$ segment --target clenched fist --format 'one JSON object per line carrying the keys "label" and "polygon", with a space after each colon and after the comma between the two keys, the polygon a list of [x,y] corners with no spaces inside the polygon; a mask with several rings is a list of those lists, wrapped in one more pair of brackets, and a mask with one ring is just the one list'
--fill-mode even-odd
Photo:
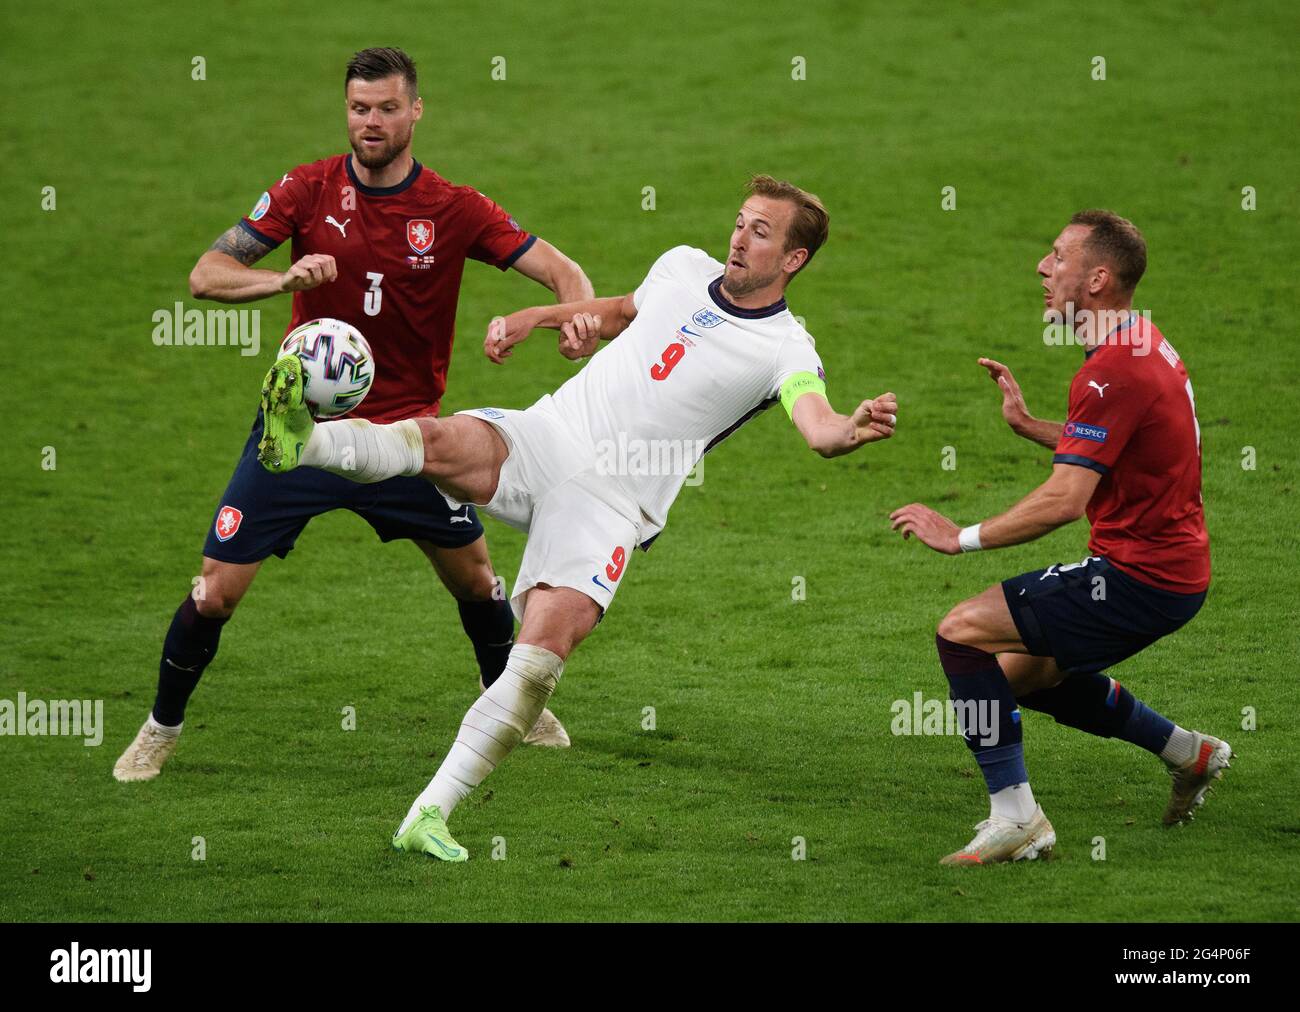
{"label": "clenched fist", "polygon": [[336,280],[338,274],[335,258],[327,254],[309,254],[296,261],[282,276],[280,286],[282,292],[304,291],[316,288],[322,284]]}
{"label": "clenched fist", "polygon": [[532,309],[526,309],[504,316],[494,317],[490,322],[485,336],[484,353],[494,364],[502,364],[512,353],[511,348],[526,339],[536,326],[536,318]]}
{"label": "clenched fist", "polygon": [[853,413],[851,420],[859,440],[864,443],[872,442],[892,437],[896,426],[898,406],[895,393],[887,392],[873,399],[864,400]]}
{"label": "clenched fist", "polygon": [[562,323],[559,350],[567,358],[575,361],[592,355],[599,345],[601,338],[602,316],[588,313],[576,313],[569,322]]}

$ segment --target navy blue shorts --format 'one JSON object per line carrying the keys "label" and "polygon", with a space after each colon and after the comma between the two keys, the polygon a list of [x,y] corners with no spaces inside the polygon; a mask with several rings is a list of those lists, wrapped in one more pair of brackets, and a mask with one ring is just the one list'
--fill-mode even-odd
{"label": "navy blue shorts", "polygon": [[1205,599],[1206,593],[1184,594],[1154,588],[1126,574],[1101,557],[1091,557],[1079,563],[1051,566],[1014,577],[1002,583],[1005,598],[1023,643],[1031,655],[1053,657],[1061,670],[1073,673],[1097,672],[1121,661],[1181,627],[1197,613]]}
{"label": "navy blue shorts", "polygon": [[274,554],[285,558],[309,520],[333,509],[350,509],[368,522],[384,542],[401,539],[425,540],[444,548],[464,547],[481,537],[484,531],[472,506],[453,511],[434,485],[423,478],[400,476],[371,484],[356,483],[338,475],[306,466],[278,476],[265,470],[257,460],[257,446],[263,430],[260,412],[216,512],[203,549],[204,556],[228,563],[256,563]]}

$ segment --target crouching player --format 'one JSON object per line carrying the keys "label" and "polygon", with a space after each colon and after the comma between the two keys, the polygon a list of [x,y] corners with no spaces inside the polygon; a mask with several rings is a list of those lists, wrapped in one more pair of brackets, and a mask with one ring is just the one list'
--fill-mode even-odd
{"label": "crouching player", "polygon": [[1007,580],[954,607],[938,626],[937,650],[959,712],[978,706],[997,721],[997,737],[966,736],[991,794],[991,812],[969,844],[940,863],[966,865],[1035,858],[1052,850],[1056,835],[1028,785],[1018,705],[1050,714],[1059,722],[1099,736],[1122,738],[1161,757],[1173,778],[1173,790],[1162,821],[1169,826],[1188,820],[1233,755],[1226,741],[1183,729],[1134,697],[1105,670],[1185,625],[1202,606],[1210,578],[1209,548],[1202,507],[1200,441],[1190,380],[1178,353],[1150,322],[1132,313],[1132,294],[1146,267],[1146,243],[1132,223],[1106,210],[1077,213],[1038,266],[1045,291],[1045,309],[1076,320],[1075,334],[1087,352],[1070,388],[1068,420],[1064,424],[1031,417],[1010,370],[989,358],[979,360],[1003,391],[1003,415],[1017,434],[1055,450],[1052,476],[1007,512],[963,529],[924,505],[914,503],[891,513],[894,528],[947,555],[1030,542],[1087,513],[1091,526],[1088,558],[1071,565],[1054,565]]}

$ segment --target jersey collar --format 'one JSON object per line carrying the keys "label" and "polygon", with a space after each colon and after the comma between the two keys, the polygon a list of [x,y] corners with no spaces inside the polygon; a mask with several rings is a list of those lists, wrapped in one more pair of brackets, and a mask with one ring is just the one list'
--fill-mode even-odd
{"label": "jersey collar", "polygon": [[386,196],[400,193],[412,186],[422,171],[422,167],[418,160],[413,160],[412,169],[406,178],[397,184],[387,187],[374,187],[363,184],[354,171],[352,154],[347,154],[346,159],[346,167],[349,178],[361,193],[368,196]]}
{"label": "jersey collar", "polygon": [[1138,315],[1130,309],[1130,314],[1125,320],[1110,331],[1102,341],[1085,352],[1085,360],[1092,357],[1096,352],[1110,343],[1113,336],[1135,325],[1139,319]]}
{"label": "jersey collar", "polygon": [[770,317],[778,314],[788,308],[784,297],[769,306],[757,309],[748,309],[737,306],[725,297],[721,289],[722,277],[720,276],[710,283],[708,287],[709,294],[717,306],[730,315],[742,319],[760,319]]}

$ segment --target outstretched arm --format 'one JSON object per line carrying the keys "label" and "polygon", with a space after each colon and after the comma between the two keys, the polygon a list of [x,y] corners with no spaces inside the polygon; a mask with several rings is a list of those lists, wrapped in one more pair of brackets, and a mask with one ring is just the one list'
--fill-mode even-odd
{"label": "outstretched arm", "polygon": [[561,331],[560,351],[569,359],[578,359],[593,354],[600,340],[609,340],[619,335],[635,318],[638,313],[631,293],[624,296],[593,298],[547,306],[530,307],[505,316],[494,318],[489,325],[484,346],[485,354],[494,362],[500,364],[512,354],[511,349],[524,340],[536,328],[557,329]]}
{"label": "outstretched arm", "polygon": [[256,300],[284,292],[310,289],[337,278],[335,259],[331,255],[309,254],[283,272],[251,267],[273,249],[261,242],[236,224],[229,229],[200,257],[189,277],[191,296],[226,303],[238,303]]}
{"label": "outstretched arm", "polygon": [[514,269],[555,293],[557,301],[561,303],[593,299],[594,291],[591,283],[579,265],[545,240],[537,238],[531,247],[511,265]]}
{"label": "outstretched arm", "polygon": [[1060,441],[1064,427],[1062,423],[1034,418],[1028,411],[1020,387],[1008,367],[992,359],[981,357],[977,363],[987,369],[991,379],[998,384],[1003,394],[1002,411],[1004,418],[1016,434],[1053,450]]}
{"label": "outstretched arm", "polygon": [[[801,392],[797,389],[803,375],[809,382],[817,379],[810,374],[799,374],[788,379],[782,390],[782,398],[790,412],[792,420],[810,448],[824,457],[833,457],[848,453],[867,443],[889,438],[893,434],[897,421],[897,399],[891,391],[872,399],[864,400],[851,415],[845,416],[834,411],[826,397],[814,388]],[[786,400],[793,395],[793,402]]]}
{"label": "outstretched arm", "polygon": [[954,555],[966,551],[1009,546],[1033,540],[1083,516],[1101,476],[1097,470],[1071,464],[1054,464],[1052,475],[1041,485],[1004,513],[963,529],[941,514],[920,503],[910,504],[891,513],[892,527],[906,539],[914,535],[923,543],[940,553]]}

